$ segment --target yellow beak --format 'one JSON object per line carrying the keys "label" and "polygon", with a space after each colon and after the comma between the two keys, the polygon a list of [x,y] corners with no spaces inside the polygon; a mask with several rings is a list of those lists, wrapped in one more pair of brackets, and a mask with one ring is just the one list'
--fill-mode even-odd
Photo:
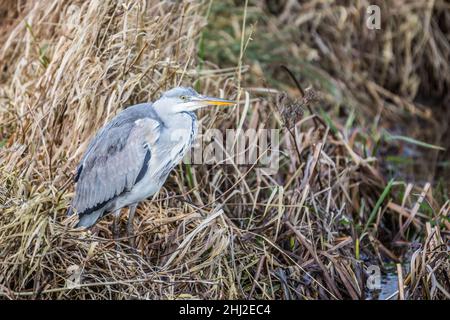
{"label": "yellow beak", "polygon": [[202,96],[196,101],[203,106],[229,106],[234,105],[237,103],[236,102],[219,98],[204,96]]}
{"label": "yellow beak", "polygon": [[190,111],[194,111],[201,108],[209,106],[229,106],[236,105],[236,102],[219,98],[204,96],[198,96],[197,97],[193,97],[190,101],[180,104],[179,103],[176,107],[178,111],[175,112]]}

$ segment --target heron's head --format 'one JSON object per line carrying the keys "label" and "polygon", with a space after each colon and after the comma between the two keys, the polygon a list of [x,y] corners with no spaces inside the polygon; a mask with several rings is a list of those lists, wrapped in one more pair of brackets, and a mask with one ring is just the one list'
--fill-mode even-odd
{"label": "heron's head", "polygon": [[165,92],[153,105],[158,112],[169,114],[194,111],[201,108],[209,106],[230,106],[236,104],[235,102],[219,98],[200,95],[194,89],[186,87],[176,87]]}

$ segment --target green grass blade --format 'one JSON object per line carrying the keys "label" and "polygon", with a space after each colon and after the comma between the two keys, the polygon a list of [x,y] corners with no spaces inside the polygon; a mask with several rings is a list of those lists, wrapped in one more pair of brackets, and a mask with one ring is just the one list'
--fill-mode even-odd
{"label": "green grass blade", "polygon": [[366,232],[368,228],[373,222],[381,205],[390,192],[390,191],[395,180],[391,179],[383,191],[375,206],[372,211],[366,224],[361,235],[362,236]]}
{"label": "green grass blade", "polygon": [[405,136],[397,135],[392,135],[387,132],[385,132],[384,136],[384,140],[388,142],[398,140],[417,145],[422,147],[427,148],[438,150],[446,150],[443,147],[434,145],[424,142]]}

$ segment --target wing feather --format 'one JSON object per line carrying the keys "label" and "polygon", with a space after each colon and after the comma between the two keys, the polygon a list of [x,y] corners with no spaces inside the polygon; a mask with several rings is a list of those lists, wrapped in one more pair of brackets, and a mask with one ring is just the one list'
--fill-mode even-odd
{"label": "wing feather", "polygon": [[72,205],[76,210],[80,214],[101,204],[113,199],[122,193],[131,190],[136,182],[143,167],[147,166],[152,147],[159,137],[160,129],[160,122],[150,117],[124,121],[104,128],[90,145],[77,170],[77,184]]}

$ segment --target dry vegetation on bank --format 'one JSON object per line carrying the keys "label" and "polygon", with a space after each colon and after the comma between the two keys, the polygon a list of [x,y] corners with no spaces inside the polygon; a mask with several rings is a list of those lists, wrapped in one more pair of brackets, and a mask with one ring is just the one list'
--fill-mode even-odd
{"label": "dry vegetation on bank", "polygon": [[[450,293],[448,170],[448,90],[450,81],[449,6],[445,1],[400,3],[383,16],[383,32],[369,32],[363,25],[364,1],[359,6],[318,1],[284,1],[282,7],[267,1],[224,9],[222,2],[176,4],[169,1],[35,1],[3,2],[0,6],[0,255],[0,297],[8,299],[109,299],[126,298],[174,299],[187,298],[218,299],[359,299],[367,297],[366,268],[378,264],[384,271],[393,263],[403,266],[399,297],[411,299],[449,299]],[[201,92],[241,99],[238,108],[199,114],[204,128],[282,128],[280,169],[276,175],[266,176],[253,167],[180,165],[154,200],[140,204],[135,220],[138,254],[132,254],[123,238],[121,251],[115,248],[109,216],[87,233],[74,230],[64,213],[73,193],[72,173],[93,132],[120,110],[132,104],[155,99],[160,91],[179,84],[193,84]],[[390,177],[397,169],[387,157],[408,158],[406,151],[415,152],[418,165],[430,167],[422,180],[410,184],[409,175]],[[278,64],[285,64],[305,88],[310,85],[321,95],[319,101],[304,101],[292,80]],[[412,137],[445,148],[441,152],[433,146],[420,146]],[[288,92],[286,99],[269,92],[269,88]],[[422,162],[420,156],[431,156],[431,161]],[[302,104],[304,113],[295,111]]]}

